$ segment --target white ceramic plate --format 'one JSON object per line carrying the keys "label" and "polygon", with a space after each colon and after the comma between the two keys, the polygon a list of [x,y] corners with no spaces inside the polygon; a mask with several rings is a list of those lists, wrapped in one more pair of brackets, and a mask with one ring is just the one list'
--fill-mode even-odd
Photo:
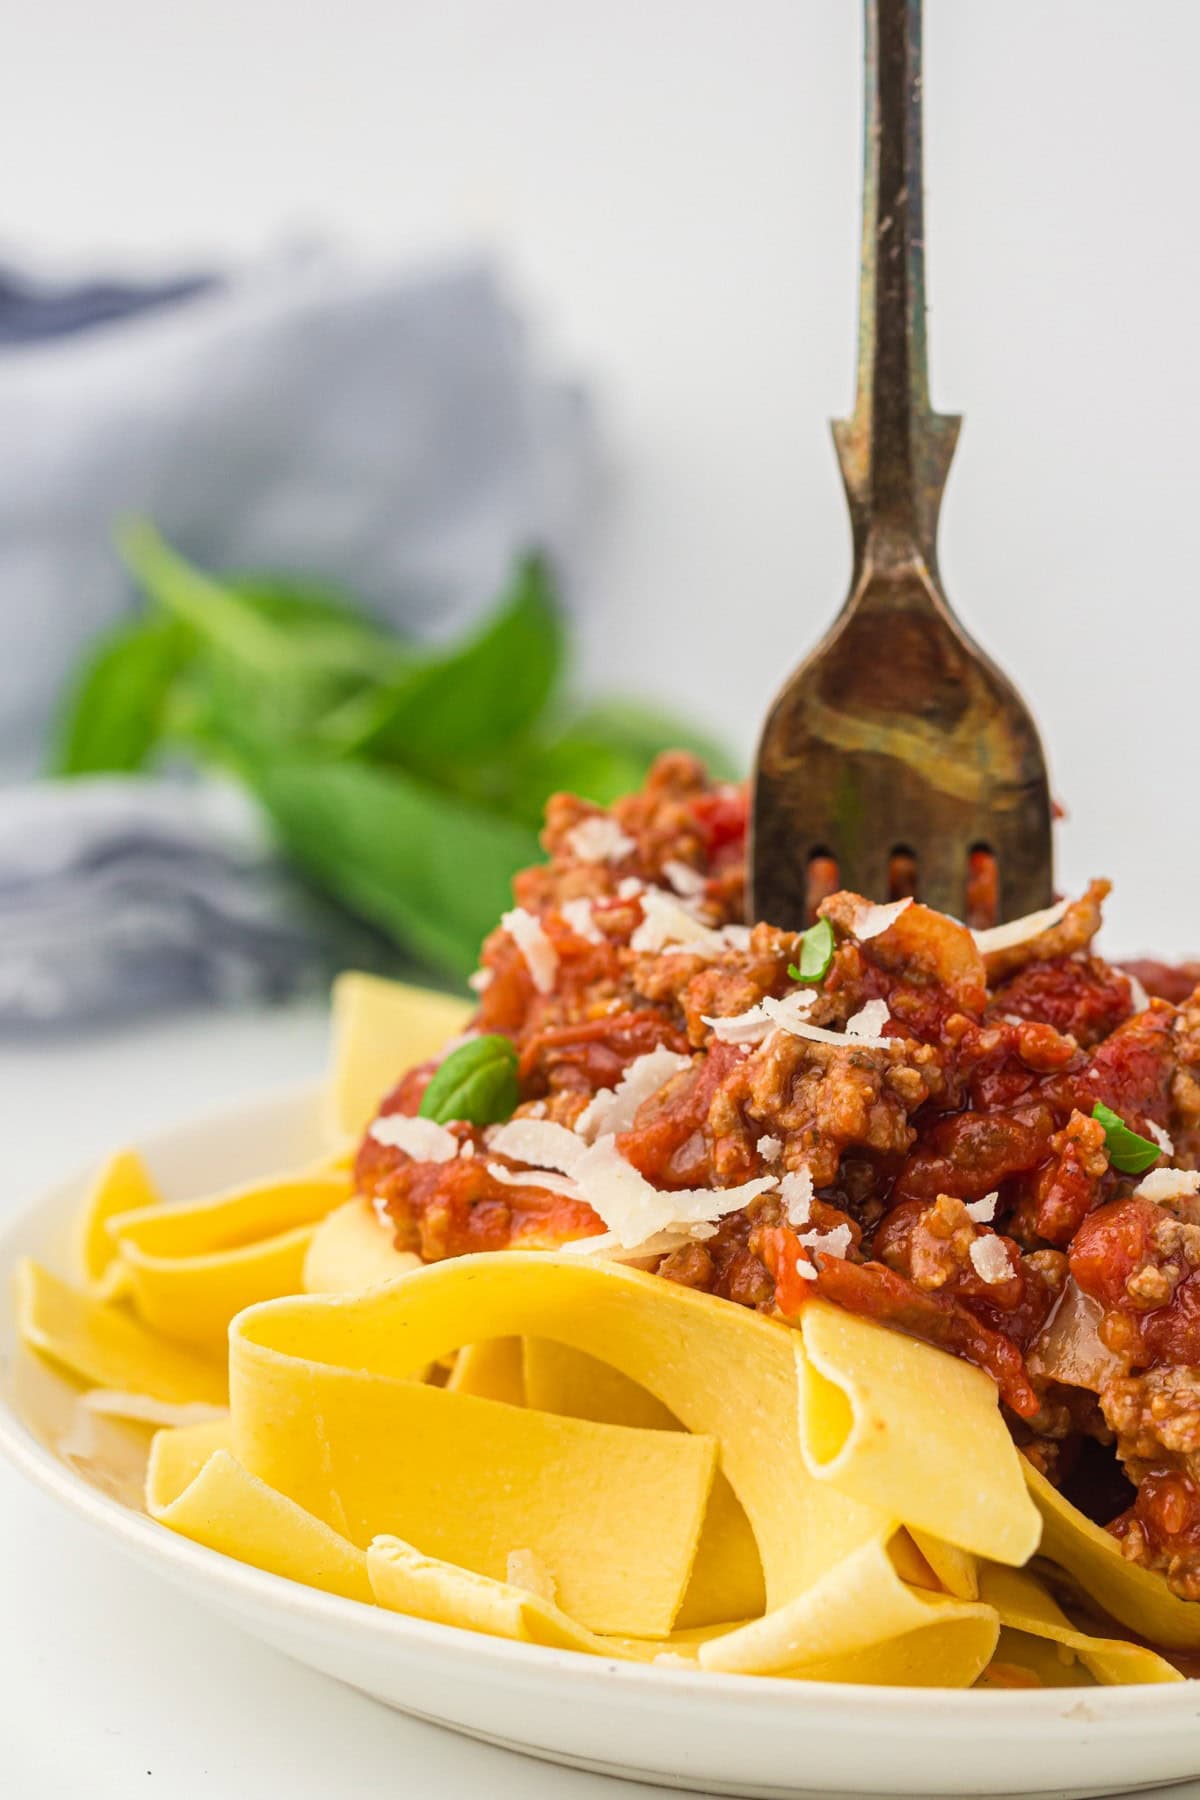
{"label": "white ceramic plate", "polygon": [[[611,1774],[715,1793],[779,1797],[814,1794],[1095,1796],[1200,1774],[1200,1682],[1164,1687],[966,1693],[842,1686],[643,1667],[510,1643],[398,1616],[318,1592],[232,1561],[166,1531],[141,1512],[137,1487],[146,1434],[103,1421],[92,1444],[82,1446],[70,1427],[78,1413],[72,1388],[16,1345],[8,1271],[18,1255],[30,1252],[69,1274],[68,1232],[86,1184],[84,1176],[37,1201],[0,1236],[0,1446],[37,1482],[141,1561],[271,1645],[406,1712],[517,1750]],[[152,1138],[141,1147],[168,1197],[182,1199],[318,1154],[316,1090],[271,1096]]]}

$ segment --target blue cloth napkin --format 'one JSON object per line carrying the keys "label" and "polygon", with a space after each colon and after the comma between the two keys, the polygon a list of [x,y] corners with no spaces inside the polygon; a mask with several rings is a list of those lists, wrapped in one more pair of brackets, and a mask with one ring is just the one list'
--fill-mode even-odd
{"label": "blue cloth napkin", "polygon": [[550,551],[569,588],[595,483],[592,418],[580,389],[546,371],[536,344],[490,269],[478,261],[417,271],[378,267],[324,252],[284,257],[222,279],[190,274],[157,286],[100,282],[79,289],[45,288],[0,272],[0,778],[0,960],[0,1026],[94,1018],[212,995],[251,997],[285,992],[346,948],[328,917],[319,919],[260,839],[230,838],[229,799],[142,779],[94,784],[35,783],[55,703],[85,640],[136,604],[110,542],[115,518],[144,513],[185,553],[208,567],[291,571],[338,583],[382,617],[417,632],[458,632],[499,593],[515,552],[536,543]]}

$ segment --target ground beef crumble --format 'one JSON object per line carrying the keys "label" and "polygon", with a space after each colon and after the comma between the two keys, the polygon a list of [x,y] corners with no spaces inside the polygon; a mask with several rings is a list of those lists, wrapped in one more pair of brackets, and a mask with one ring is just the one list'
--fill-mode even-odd
{"label": "ground beef crumble", "polygon": [[[658,1189],[734,1186],[758,1177],[808,1174],[814,1195],[798,1223],[776,1188],[650,1263],[664,1278],[790,1319],[816,1293],[971,1359],[996,1378],[1017,1443],[1056,1482],[1115,1449],[1135,1497],[1109,1524],[1127,1557],[1162,1572],[1176,1594],[1200,1599],[1200,1199],[1184,1192],[1151,1201],[1112,1165],[1096,1102],[1164,1146],[1158,1168],[1200,1169],[1200,969],[1109,965],[1092,950],[1109,884],[1096,880],[1048,931],[984,957],[967,927],[914,903],[872,935],[860,896],[832,891],[818,909],[834,928],[834,959],[803,1018],[836,1036],[831,1043],[773,1028],[739,1043],[712,1025],[795,994],[799,935],[764,923],[744,928],[746,795],[680,752],[659,759],[642,790],[604,811],[565,794],[550,800],[543,840],[549,861],[517,876],[515,904],[534,915],[554,954],[555,978],[543,992],[515,938],[502,926],[484,944],[475,1030],[508,1034],[519,1052],[519,1113],[573,1127],[588,1102],[651,1051],[668,1050],[683,1061],[616,1139],[620,1154]],[[508,1184],[495,1173],[527,1167],[490,1151],[487,1131],[454,1124],[465,1153],[445,1163],[421,1163],[367,1135],[357,1158],[357,1184],[392,1221],[398,1245],[431,1261],[475,1250],[551,1245],[599,1234],[604,1224],[583,1200],[548,1186]],[[681,944],[644,928],[666,895],[704,929],[699,944]],[[381,1111],[414,1113],[433,1068],[405,1071]],[[872,1001],[885,1003],[887,1022],[861,1042],[845,1027]],[[803,1244],[831,1234],[842,1255]]]}

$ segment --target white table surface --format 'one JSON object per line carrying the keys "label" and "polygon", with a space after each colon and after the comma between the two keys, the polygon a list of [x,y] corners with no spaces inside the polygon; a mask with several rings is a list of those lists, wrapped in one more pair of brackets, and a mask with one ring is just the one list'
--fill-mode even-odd
{"label": "white table surface", "polygon": [[[330,1800],[330,1795],[416,1800],[646,1800],[659,1790],[533,1762],[406,1718],[263,1647],[135,1566],[8,1468],[0,1464],[0,1792],[14,1800],[123,1800],[140,1793],[154,1800]],[[252,1089],[317,1074],[325,1051],[323,1010],[311,1006],[233,1016],[210,1013],[128,1028],[74,1044],[0,1047],[0,1211],[5,1212],[108,1149],[192,1113],[233,1101]],[[1200,1800],[1199,1783],[1169,1790],[1176,1800]]]}

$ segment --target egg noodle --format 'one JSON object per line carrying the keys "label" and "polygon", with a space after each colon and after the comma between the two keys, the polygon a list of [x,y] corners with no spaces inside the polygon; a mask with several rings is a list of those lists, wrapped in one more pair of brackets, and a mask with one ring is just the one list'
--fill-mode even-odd
{"label": "egg noodle", "polygon": [[186,1204],[164,1204],[137,1155],[123,1151],[101,1173],[79,1226],[77,1279],[69,1284],[32,1261],[18,1271],[23,1341],[89,1389],[85,1404],[151,1427],[144,1505],[164,1527],[263,1570],[368,1605],[515,1641],[642,1663],[847,1682],[949,1686],[1176,1681],[1181,1674],[1157,1651],[1080,1625],[1079,1597],[1161,1647],[1200,1647],[1200,1610],[1170,1594],[1160,1577],[1124,1562],[1118,1544],[1071,1507],[1023,1459],[1003,1426],[993,1381],[968,1363],[813,1297],[795,1326],[614,1262],[530,1249],[461,1257],[427,1265],[395,1250],[369,1205],[352,1194],[346,1150],[393,1076],[462,1025],[459,1004],[371,977],[344,977],[339,988],[335,1056],[326,1098],[329,1161]]}

